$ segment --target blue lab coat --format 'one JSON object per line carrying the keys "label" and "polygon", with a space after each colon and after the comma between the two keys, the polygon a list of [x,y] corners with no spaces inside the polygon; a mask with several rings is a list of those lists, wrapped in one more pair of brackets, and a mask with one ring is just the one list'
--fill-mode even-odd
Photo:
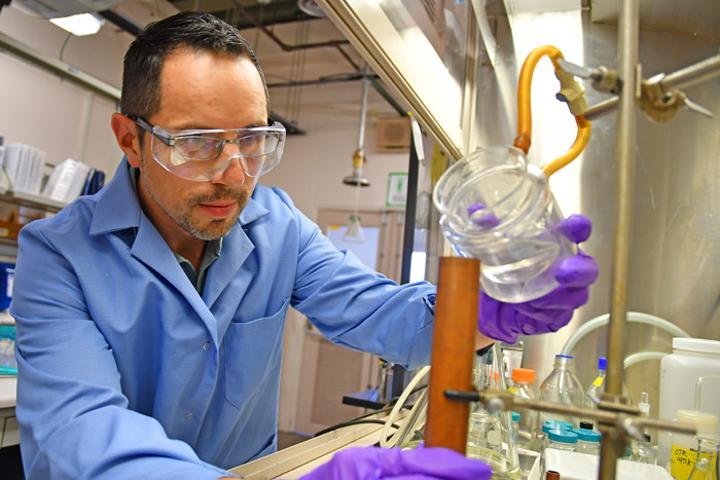
{"label": "blue lab coat", "polygon": [[177,478],[218,478],[225,469],[275,451],[283,324],[289,304],[305,314],[332,342],[380,355],[391,361],[412,367],[429,362],[435,287],[425,282],[400,286],[365,267],[354,255],[338,251],[280,189],[258,186],[239,219],[223,241],[221,256],[209,268],[202,296],[196,291],[163,238],[141,209],[133,186],[134,176],[124,159],[110,184],[99,193],[78,200],[50,219],[35,221],[22,229],[11,312],[17,321],[17,351],[19,370],[17,415],[20,425],[23,461],[29,478],[101,478],[124,479]]}

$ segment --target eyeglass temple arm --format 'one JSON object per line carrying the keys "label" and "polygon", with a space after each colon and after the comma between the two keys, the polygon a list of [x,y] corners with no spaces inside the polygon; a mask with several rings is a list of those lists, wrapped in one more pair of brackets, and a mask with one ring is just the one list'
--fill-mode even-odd
{"label": "eyeglass temple arm", "polygon": [[174,146],[174,139],[169,135],[161,129],[154,126],[141,117],[133,114],[127,114],[126,116],[132,120],[143,129],[152,135],[154,135],[164,143],[169,146]]}

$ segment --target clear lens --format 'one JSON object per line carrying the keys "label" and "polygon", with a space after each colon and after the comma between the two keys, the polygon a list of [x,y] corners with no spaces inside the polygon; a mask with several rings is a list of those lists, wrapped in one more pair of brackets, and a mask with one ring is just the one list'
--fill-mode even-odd
{"label": "clear lens", "polygon": [[[233,159],[238,158],[247,176],[256,177],[268,172],[278,164],[282,156],[285,137],[285,131],[281,124],[276,123],[266,130],[261,127],[244,130],[228,130],[227,132],[237,132],[238,136],[233,139],[223,138],[224,131],[215,131],[211,134],[178,135],[174,137],[174,146],[169,146],[152,134],[151,141],[152,155],[159,164],[172,173],[186,179],[196,181],[207,181],[227,169]],[[232,144],[227,150],[225,144]]]}

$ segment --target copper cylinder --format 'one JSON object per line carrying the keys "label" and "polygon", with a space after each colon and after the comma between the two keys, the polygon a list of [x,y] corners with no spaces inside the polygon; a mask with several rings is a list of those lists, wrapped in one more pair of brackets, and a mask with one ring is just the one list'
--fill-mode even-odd
{"label": "copper cylinder", "polygon": [[473,389],[472,378],[475,339],[477,328],[480,262],[475,259],[455,257],[440,257],[439,275],[432,349],[432,359],[429,386],[429,399],[425,437],[425,446],[449,448],[465,455],[466,449],[470,403],[448,399],[443,395],[447,389],[467,391]]}

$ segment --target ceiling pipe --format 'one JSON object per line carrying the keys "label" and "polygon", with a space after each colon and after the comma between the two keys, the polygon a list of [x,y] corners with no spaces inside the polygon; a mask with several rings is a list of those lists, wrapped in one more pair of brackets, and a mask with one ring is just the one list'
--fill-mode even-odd
{"label": "ceiling pipe", "polygon": [[[99,11],[98,13],[104,18],[119,28],[135,37],[143,30],[141,27],[125,17],[117,13],[110,10]],[[279,121],[284,126],[288,135],[305,135],[306,131],[301,128],[293,122],[283,117],[275,112],[271,111],[269,114],[269,122]]]}
{"label": "ceiling pipe", "polygon": [[346,40],[335,40],[323,42],[316,42],[294,45],[290,45],[284,42],[278,37],[268,28],[262,24],[260,20],[253,17],[249,14],[238,0],[233,0],[233,3],[240,13],[254,25],[264,33],[280,47],[283,51],[290,52],[301,50],[317,48],[324,48],[329,47],[333,48],[350,43]]}
{"label": "ceiling pipe", "polygon": [[135,37],[139,35],[142,30],[142,28],[138,25],[124,16],[115,12],[111,10],[103,10],[96,13],[122,30],[126,32]]}
{"label": "ceiling pipe", "polygon": [[[352,186],[369,187],[370,183],[368,179],[362,175],[362,168],[365,161],[364,145],[367,108],[367,102],[370,80],[365,76],[363,76],[360,122],[359,127],[358,146],[353,154],[352,159],[353,167],[351,175],[347,176],[343,178],[343,183]],[[365,74],[369,70],[366,67]]]}

